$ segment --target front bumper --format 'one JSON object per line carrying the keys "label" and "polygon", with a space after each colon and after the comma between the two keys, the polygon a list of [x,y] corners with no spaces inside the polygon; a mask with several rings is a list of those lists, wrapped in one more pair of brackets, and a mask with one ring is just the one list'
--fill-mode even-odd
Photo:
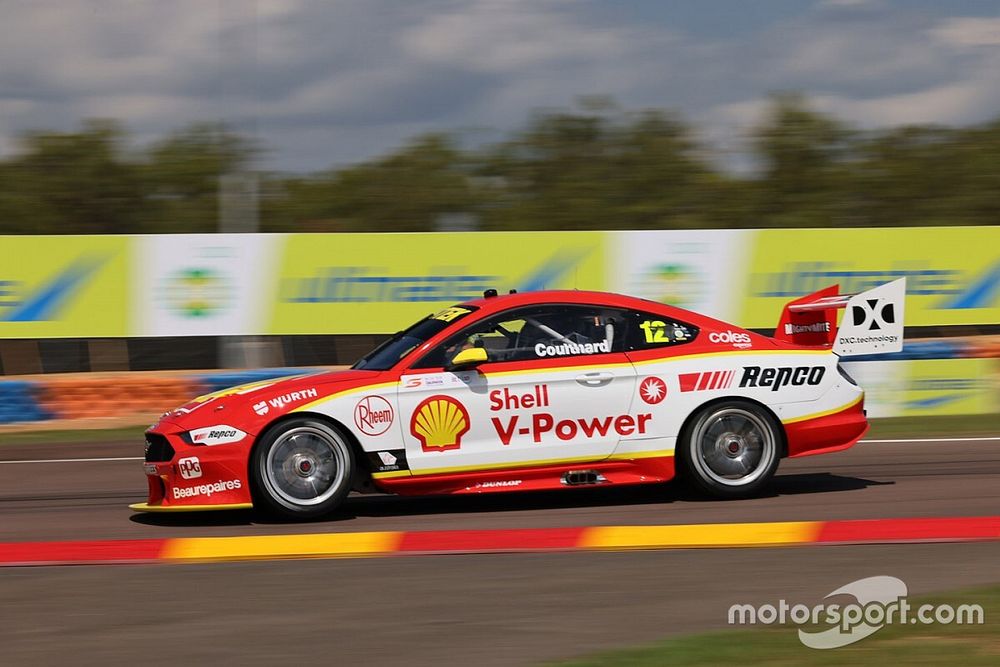
{"label": "front bumper", "polygon": [[251,508],[252,504],[248,475],[248,458],[254,437],[248,434],[243,442],[211,446],[192,444],[183,431],[173,428],[167,423],[162,422],[148,432],[144,466],[148,485],[148,502],[129,505],[132,510],[150,512],[191,511]]}

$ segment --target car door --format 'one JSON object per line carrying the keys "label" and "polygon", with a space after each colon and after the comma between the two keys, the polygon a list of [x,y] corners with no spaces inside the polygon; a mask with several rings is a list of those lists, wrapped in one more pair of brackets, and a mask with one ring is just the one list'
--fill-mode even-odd
{"label": "car door", "polygon": [[[635,373],[623,351],[623,312],[599,306],[547,305],[517,308],[485,318],[467,327],[403,371],[397,397],[408,463],[414,475],[539,466],[599,460],[609,457],[623,433],[631,433],[640,427],[628,413],[635,383]],[[448,362],[462,350],[472,347],[485,348],[487,360],[472,368],[451,368]]]}

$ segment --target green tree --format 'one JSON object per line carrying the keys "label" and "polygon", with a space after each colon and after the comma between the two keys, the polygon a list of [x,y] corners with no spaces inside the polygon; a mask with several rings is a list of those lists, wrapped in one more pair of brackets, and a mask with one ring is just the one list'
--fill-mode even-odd
{"label": "green tree", "polygon": [[430,134],[419,138],[398,152],[380,160],[309,178],[290,179],[272,185],[265,206],[266,229],[279,230],[405,232],[432,230],[441,216],[454,213],[473,212],[477,207],[476,190],[469,177],[466,159],[446,135]]}
{"label": "green tree", "polygon": [[707,224],[706,205],[722,182],[700,156],[687,127],[676,117],[655,110],[625,115],[612,108],[569,113],[550,113],[536,116],[525,132],[489,150],[480,171],[495,185],[486,218],[491,228],[578,229],[683,227]]}
{"label": "green tree", "polygon": [[841,218],[845,180],[853,162],[856,135],[836,119],[810,110],[801,96],[785,94],[774,97],[766,121],[756,132],[755,143],[762,171],[758,185],[758,208],[761,224],[769,226],[828,226],[844,223]]}
{"label": "green tree", "polygon": [[95,120],[86,122],[81,131],[74,133],[34,132],[23,137],[18,154],[0,165],[0,231],[7,233],[117,233],[136,229],[142,205],[141,182],[134,167],[123,155],[124,134],[114,121]]}
{"label": "green tree", "polygon": [[196,124],[183,129],[154,144],[146,152],[140,171],[146,205],[142,219],[142,232],[213,232],[218,229],[219,183],[223,175],[248,168],[257,151],[251,143],[220,124]]}

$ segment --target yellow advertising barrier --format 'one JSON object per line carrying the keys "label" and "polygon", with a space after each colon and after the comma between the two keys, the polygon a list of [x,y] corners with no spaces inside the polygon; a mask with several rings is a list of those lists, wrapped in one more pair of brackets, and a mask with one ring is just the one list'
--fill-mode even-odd
{"label": "yellow advertising barrier", "polygon": [[128,252],[130,239],[124,236],[0,236],[0,338],[110,337],[127,335]]}
{"label": "yellow advertising barrier", "polygon": [[392,333],[446,305],[481,297],[485,289],[529,291],[560,288],[603,289],[605,284],[605,234],[600,232],[562,233],[555,232],[479,233],[288,235],[279,264],[278,284],[266,334],[338,333],[345,334]]}
{"label": "yellow advertising barrier", "polygon": [[843,364],[865,389],[865,406],[871,418],[980,414],[992,414],[1000,410],[1000,359],[973,358],[969,359],[945,359],[849,362]]}
{"label": "yellow advertising barrier", "polygon": [[[296,334],[389,334],[440,308],[480,296],[486,288],[529,290],[552,288],[611,289],[676,303],[742,326],[772,328],[787,301],[837,282],[843,292],[857,292],[902,276],[908,277],[906,325],[1000,324],[1000,227],[767,230],[668,230],[653,232],[486,232],[482,233],[205,235],[157,237],[113,236],[0,236],[0,338]],[[213,283],[191,279],[211,275]]]}
{"label": "yellow advertising barrier", "polygon": [[914,360],[907,362],[906,377],[900,410],[900,416],[983,414],[995,413],[999,407],[1000,387],[997,382],[1000,365],[996,359],[935,359],[931,360]]}
{"label": "yellow advertising barrier", "polygon": [[907,277],[906,322],[908,326],[1000,323],[1000,227],[928,227],[921,228],[757,230],[745,286],[733,285],[744,294],[738,324],[751,327],[774,327],[785,302],[838,282],[842,293],[859,292],[900,277]]}

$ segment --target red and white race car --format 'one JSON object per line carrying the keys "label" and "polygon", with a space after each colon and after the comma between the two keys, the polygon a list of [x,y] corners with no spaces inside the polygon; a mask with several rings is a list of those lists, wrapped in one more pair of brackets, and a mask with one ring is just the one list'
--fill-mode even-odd
{"label": "red and white race car", "polygon": [[[780,459],[841,450],[852,446],[867,430],[862,389],[839,367],[839,356],[901,350],[904,285],[902,279],[850,297],[830,288],[787,304],[773,339],[670,305],[615,294],[575,291],[547,291],[497,296],[492,289],[483,298],[444,309],[399,332],[347,370],[257,382],[206,395],[168,413],[146,432],[145,470],[149,486],[148,502],[131,506],[140,512],[258,507],[294,517],[316,516],[336,508],[351,490],[414,494],[458,494],[665,482],[681,474],[711,494],[728,498],[753,494],[773,476]],[[839,327],[836,312],[847,307]]]}

